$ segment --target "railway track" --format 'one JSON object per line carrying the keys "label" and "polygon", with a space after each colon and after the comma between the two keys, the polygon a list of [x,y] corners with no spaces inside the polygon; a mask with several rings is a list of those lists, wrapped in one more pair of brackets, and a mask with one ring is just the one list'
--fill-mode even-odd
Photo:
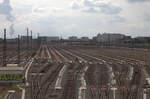
{"label": "railway track", "polygon": [[[133,81],[129,81],[124,78],[128,78],[125,76],[127,74],[129,70],[127,69],[130,67],[126,68],[128,67],[122,68],[123,66],[120,68],[120,66],[117,66],[117,69],[116,66],[112,66],[115,70],[115,67],[117,71],[118,69],[118,73],[114,73],[116,74],[114,75],[119,77],[115,79],[117,79],[117,87],[119,87],[119,88],[123,93],[125,88],[127,90],[128,90],[128,86],[129,84],[133,86],[135,84],[129,83],[136,80],[134,79],[131,80]],[[133,74],[133,77],[135,77],[137,81],[136,84],[140,83],[140,80],[134,76],[136,76],[137,75]],[[117,65],[123,65],[120,61],[120,64],[118,61]],[[89,56],[92,58],[95,58],[89,55],[85,55],[86,57]],[[103,59],[99,59],[95,57],[96,60],[100,60],[100,61]],[[113,58],[113,63],[114,61],[115,60],[115,61],[118,60],[120,59],[114,59]],[[80,55],[82,58],[83,56],[81,56],[81,54],[81,53],[77,55]],[[76,54],[78,53],[76,52],[74,50],[74,54],[75,52]],[[104,61],[104,60],[101,62],[105,62],[108,60]],[[121,61],[125,61],[123,60],[121,60]],[[109,65],[111,64],[109,63],[108,63]],[[137,69],[133,70],[136,72],[135,70]],[[127,63],[126,65],[128,65]],[[141,74],[140,72],[139,74]],[[82,54],[83,55],[85,54]]]}
{"label": "railway track", "polygon": [[[31,66],[33,67],[32,68],[30,71],[32,75],[32,71],[34,71],[34,75],[31,76],[35,76],[30,78],[33,79],[30,83],[31,83],[31,89],[30,89],[32,94],[31,94],[30,98],[33,99],[46,99],[48,96],[49,91],[51,91],[51,87],[55,81],[61,69],[63,68],[64,64],[60,63],[56,63],[61,61],[61,59],[53,49],[48,49],[48,47],[46,45],[41,47],[40,52],[38,57],[35,61],[36,66],[41,66],[38,70],[34,70],[34,69],[38,67],[36,67]],[[43,62],[38,60],[42,60],[41,59],[45,60]],[[49,60],[53,58],[56,58],[50,61]],[[43,64],[48,63],[45,65]],[[50,53],[48,52],[49,50],[50,52]],[[48,56],[51,55],[53,56]],[[41,74],[43,75],[40,75]]]}
{"label": "railway track", "polygon": [[64,88],[63,97],[62,99],[77,99],[75,98],[76,92],[75,90],[76,86],[76,82],[75,84],[76,76],[74,73],[74,71],[72,67],[68,69],[68,74],[66,80],[67,78],[66,84]]}
{"label": "railway track", "polygon": [[[95,78],[95,75],[92,76],[92,74],[88,74],[88,76],[87,76],[88,79],[87,80],[88,80],[87,82],[89,82],[90,84],[88,84],[89,85],[91,84],[92,87],[90,88],[90,90],[92,94],[92,97],[91,97],[92,99],[96,99],[96,98],[94,98],[95,97],[95,95],[96,94],[95,91],[94,91],[96,89],[98,90],[98,88],[96,87],[97,84],[95,83],[96,82],[96,80],[94,80],[94,78],[97,79]],[[80,59],[78,59],[86,63],[86,60],[84,59],[85,57],[84,58],[82,58],[84,56],[81,57],[75,54],[68,51],[63,50],[63,52],[65,52],[66,54],[69,54],[75,57]],[[89,70],[93,70],[94,69],[93,66],[96,66],[93,63],[92,66],[90,66],[91,68],[89,68]],[[94,71],[91,71],[91,73],[94,73]],[[92,60],[88,58],[89,60]],[[87,60],[87,57],[86,57]],[[85,64],[84,64],[85,65]],[[102,75],[101,76],[102,76]],[[103,75],[104,76],[104,75]],[[93,79],[92,79],[93,78]],[[94,86],[95,86],[95,87]],[[102,88],[101,89],[102,89]],[[93,89],[94,89],[94,90]]]}
{"label": "railway track", "polygon": [[[31,95],[29,99],[48,99],[46,98],[53,99],[119,99],[141,99],[141,93],[143,93],[143,89],[144,81],[148,82],[145,78],[144,70],[148,66],[142,61],[130,58],[115,56],[117,57],[111,57],[97,54],[97,55],[82,50],[82,51],[71,48],[67,48],[56,47],[44,45],[45,46],[42,46],[38,57],[34,62],[29,74],[31,77],[30,78],[31,88],[30,90],[32,94]],[[146,69],[147,76],[145,77],[149,78],[149,74]],[[60,95],[57,94],[59,93]]]}

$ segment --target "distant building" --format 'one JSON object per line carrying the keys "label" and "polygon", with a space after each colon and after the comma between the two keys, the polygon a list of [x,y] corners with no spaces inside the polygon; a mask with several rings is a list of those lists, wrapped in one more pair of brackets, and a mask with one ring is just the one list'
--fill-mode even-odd
{"label": "distant building", "polygon": [[59,39],[59,37],[55,36],[51,36],[53,37],[47,37],[47,39],[45,39],[49,42],[50,41],[58,41]]}
{"label": "distant building", "polygon": [[136,43],[150,43],[150,37],[136,37],[135,39]]}
{"label": "distant building", "polygon": [[72,36],[68,38],[70,39],[68,40],[74,41],[78,40],[78,37],[74,36]]}
{"label": "distant building", "polygon": [[84,41],[89,41],[89,38],[87,37],[81,37],[81,40]]}
{"label": "distant building", "polygon": [[128,44],[133,42],[133,38],[130,36],[126,36],[126,37],[120,40],[119,43],[124,44]]}
{"label": "distant building", "polygon": [[58,41],[59,39],[59,37],[55,36],[49,36],[51,37],[45,36],[41,36],[40,35],[39,40],[44,41],[50,42],[53,41]]}
{"label": "distant building", "polygon": [[98,34],[96,38],[96,41],[101,42],[110,42],[120,40],[126,37],[125,35],[121,34],[113,34],[109,33],[106,33],[102,34]]}
{"label": "distant building", "polygon": [[23,42],[27,42],[27,38],[29,40],[31,40],[31,36],[21,36],[21,41]]}
{"label": "distant building", "polygon": [[7,39],[7,43],[13,43],[11,44],[16,43],[17,43],[17,39]]}
{"label": "distant building", "polygon": [[47,39],[47,37],[45,36],[41,36],[37,38],[41,41],[46,41]]}
{"label": "distant building", "polygon": [[91,39],[94,41],[98,40],[97,39],[97,37],[95,36]]}

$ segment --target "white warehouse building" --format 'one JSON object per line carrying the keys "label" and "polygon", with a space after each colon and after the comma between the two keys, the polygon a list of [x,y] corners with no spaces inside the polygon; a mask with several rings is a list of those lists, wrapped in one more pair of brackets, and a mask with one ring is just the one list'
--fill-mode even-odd
{"label": "white warehouse building", "polygon": [[98,34],[96,38],[97,41],[100,42],[110,42],[119,40],[125,38],[126,36],[122,34],[113,34],[109,33],[106,33],[102,34]]}

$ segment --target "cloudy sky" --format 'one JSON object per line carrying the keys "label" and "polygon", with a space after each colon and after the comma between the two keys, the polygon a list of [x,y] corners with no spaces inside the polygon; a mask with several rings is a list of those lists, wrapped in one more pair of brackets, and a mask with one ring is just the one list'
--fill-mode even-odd
{"label": "cloudy sky", "polygon": [[0,0],[0,31],[2,36],[3,28],[7,28],[10,32],[10,27],[13,25],[15,29],[15,33],[12,35],[14,36],[18,34],[25,34],[25,29],[28,27],[33,30],[34,35],[35,35],[40,32],[40,35],[57,36],[61,36],[65,38],[72,35],[81,37],[82,36],[87,36],[92,37],[96,35],[100,32],[104,32],[121,33],[134,36],[150,36],[150,0]]}

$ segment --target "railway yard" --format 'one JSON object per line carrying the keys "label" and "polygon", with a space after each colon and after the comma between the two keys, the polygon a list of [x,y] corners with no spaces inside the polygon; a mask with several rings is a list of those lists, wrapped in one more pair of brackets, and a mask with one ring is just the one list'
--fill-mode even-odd
{"label": "railway yard", "polygon": [[[23,49],[20,53],[20,61],[19,66],[23,67],[23,72],[24,78],[22,83],[15,84],[11,85],[0,84],[0,99],[60,99],[150,99],[150,58],[150,54],[149,50],[138,49],[118,48],[105,48],[93,46],[69,46],[59,45],[41,44],[40,49],[34,50],[34,54]],[[17,57],[16,47],[8,49],[7,54],[7,60],[8,64],[15,64],[18,62]],[[3,98],[3,94],[6,90],[9,94]],[[10,90],[15,89],[15,92]],[[0,53],[1,57],[2,59],[2,53]],[[11,53],[14,51],[14,54]]]}

